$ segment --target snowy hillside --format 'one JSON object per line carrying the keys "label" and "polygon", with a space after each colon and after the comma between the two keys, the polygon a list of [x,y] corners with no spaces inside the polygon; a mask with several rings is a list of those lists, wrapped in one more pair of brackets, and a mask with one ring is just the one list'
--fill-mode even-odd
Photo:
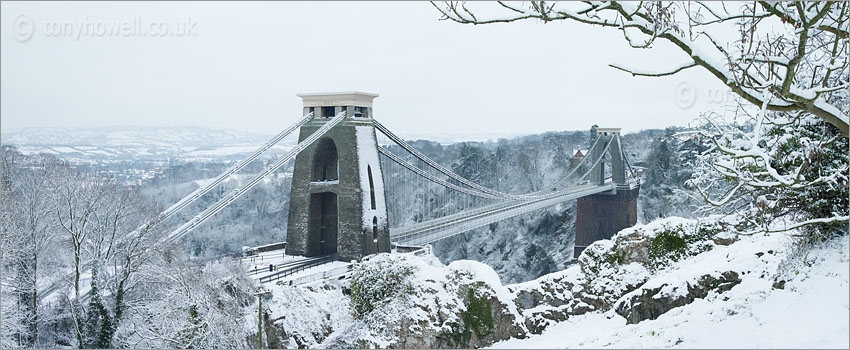
{"label": "snowy hillside", "polygon": [[[540,335],[533,335],[526,339],[513,339],[495,344],[492,348],[664,348],[669,347],[692,348],[846,348],[850,346],[848,322],[850,291],[848,284],[848,243],[848,236],[844,236],[799,256],[786,235],[747,237],[736,243],[682,261],[651,277],[639,290],[663,286],[661,293],[676,292],[675,286],[704,274],[716,274],[725,270],[741,272],[741,282],[725,292],[713,292],[688,304],[671,310],[657,318],[631,324],[614,310],[574,316],[565,321],[553,324]],[[635,295],[636,291],[624,296],[623,300]]]}
{"label": "snowy hillside", "polygon": [[850,311],[847,268],[850,261],[850,239],[845,235],[805,249],[793,242],[789,234],[730,236],[723,221],[668,218],[621,231],[611,240],[598,241],[581,255],[579,264],[528,282],[503,286],[490,266],[470,261],[457,261],[445,266],[431,256],[381,255],[359,266],[352,280],[308,287],[273,286],[268,305],[266,333],[268,345],[292,347],[472,347],[491,346],[495,348],[649,348],[788,347],[847,348],[850,331],[847,316]]}
{"label": "snowy hillside", "polygon": [[[268,134],[227,129],[217,129],[198,127],[158,127],[114,126],[99,128],[27,128],[1,132],[2,144],[16,146],[23,154],[48,153],[80,163],[139,160],[167,160],[173,158],[190,161],[228,160],[251,153],[274,136],[277,131],[271,129]],[[447,134],[401,134],[405,139],[418,140],[429,140],[443,144],[449,144],[466,141],[485,141],[522,136],[518,133],[485,134],[477,133],[449,133]],[[290,136],[270,150],[270,155],[279,155],[289,150],[296,142],[296,137]]]}
{"label": "snowy hillside", "polygon": [[[2,141],[3,145],[15,145],[23,154],[50,153],[77,163],[116,162],[133,160],[166,161],[173,158],[190,161],[226,160],[251,153],[271,138],[273,134],[266,134],[227,130],[191,127],[109,127],[105,128],[72,129],[56,128],[28,128],[2,133]],[[294,137],[290,137],[273,148],[271,154],[279,154],[286,152],[294,143]]]}

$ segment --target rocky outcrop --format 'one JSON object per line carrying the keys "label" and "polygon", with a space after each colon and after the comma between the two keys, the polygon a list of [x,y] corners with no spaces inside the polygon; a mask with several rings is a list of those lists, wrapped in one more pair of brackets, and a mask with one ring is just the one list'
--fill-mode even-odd
{"label": "rocky outcrop", "polygon": [[515,302],[524,315],[526,328],[533,334],[539,334],[551,324],[565,320],[570,317],[583,314],[588,312],[609,310],[620,297],[634,290],[644,283],[648,277],[648,271],[638,263],[620,264],[623,260],[611,254],[612,244],[610,240],[603,243],[595,244],[587,248],[578,261],[578,266],[574,266],[559,274],[521,285],[514,289]]}
{"label": "rocky outcrop", "polygon": [[527,331],[518,323],[514,314],[509,310],[510,306],[503,303],[489,287],[480,282],[471,284],[463,285],[458,289],[458,293],[462,298],[465,309],[460,313],[458,322],[449,322],[449,330],[436,334],[436,347],[443,348],[478,348],[487,346],[499,341],[514,338],[524,338]]}
{"label": "rocky outcrop", "polygon": [[[452,300],[441,300],[433,304],[424,303],[412,305],[391,324],[387,324],[383,319],[377,322],[373,319],[356,324],[329,341],[324,346],[338,348],[378,348],[393,347],[411,349],[450,348],[478,348],[488,346],[496,342],[513,338],[525,338],[527,331],[517,319],[509,304],[504,303],[488,285],[480,282],[465,282],[455,286],[457,291],[452,293]],[[361,328],[365,324],[372,324],[366,327],[382,326],[382,330]],[[386,316],[373,313],[366,317],[382,317]],[[441,292],[436,290],[431,290],[432,296]]]}
{"label": "rocky outcrop", "polygon": [[711,250],[716,245],[727,245],[735,242],[736,236],[722,234],[723,228],[719,223],[700,223],[690,220],[663,220],[650,228],[640,226],[624,230],[610,240],[598,241],[587,248],[578,259],[578,266],[536,281],[522,284],[512,288],[517,306],[525,317],[525,324],[530,333],[537,334],[553,323],[565,320],[570,317],[593,311],[604,311],[613,309],[633,324],[648,319],[654,319],[673,308],[685,305],[698,298],[703,298],[712,291],[720,293],[729,289],[741,282],[737,272],[730,271],[719,274],[705,275],[690,283],[684,283],[681,293],[663,293],[670,287],[665,284],[651,288],[643,288],[646,282],[673,262]]}
{"label": "rocky outcrop", "polygon": [[538,288],[530,289],[518,289],[514,291],[515,302],[524,316],[524,323],[529,332],[533,334],[539,334],[551,324],[565,320],[570,316],[582,314],[596,309],[583,300],[582,285],[576,283],[567,276],[559,276],[554,278],[541,281]]}
{"label": "rocky outcrop", "polygon": [[[650,225],[623,230],[611,240],[598,241],[586,248],[575,264],[562,271],[546,275],[536,280],[503,287],[493,268],[471,261],[457,261],[445,267],[434,257],[378,256],[358,267],[349,289],[345,285],[333,290],[309,289],[315,296],[309,298],[294,292],[288,295],[288,305],[304,305],[321,301],[324,307],[319,310],[299,313],[297,322],[270,318],[267,324],[280,325],[276,331],[267,329],[266,335],[269,347],[313,347],[317,345],[340,348],[475,348],[488,346],[499,341],[541,333],[551,325],[585,313],[613,310],[631,324],[655,318],[671,310],[712,294],[728,291],[741,281],[739,274],[747,270],[719,270],[711,264],[704,264],[705,268],[680,270],[683,265],[673,263],[734,242],[736,238],[717,235],[717,226],[701,224],[693,220],[667,219]],[[346,312],[363,308],[361,313],[339,318],[338,307],[344,307]],[[343,303],[336,302],[340,297],[349,300]]]}
{"label": "rocky outcrop", "polygon": [[475,348],[484,347],[503,340],[526,337],[527,331],[518,312],[505,287],[501,285],[495,271],[483,264],[471,261],[460,261],[444,266],[433,256],[422,257],[379,255],[355,269],[350,281],[352,293],[349,308],[361,312],[355,312],[351,321],[341,325],[321,343],[324,347],[345,348],[384,348],[391,347],[417,349],[432,348]]}
{"label": "rocky outcrop", "polygon": [[662,293],[669,285],[665,284],[654,288],[641,288],[623,298],[616,304],[615,312],[627,319],[627,324],[634,324],[642,321],[655,319],[674,308],[686,305],[698,298],[705,298],[712,291],[719,293],[727,291],[741,282],[738,273],[733,271],[727,271],[717,277],[710,275],[704,275],[695,283],[686,283],[684,292],[675,289],[670,293]]}
{"label": "rocky outcrop", "polygon": [[269,313],[265,312],[263,315],[263,331],[265,338],[266,348],[275,349],[286,348],[287,338],[288,340],[287,334],[282,324],[274,324],[282,318],[286,317],[284,316],[275,319],[271,319]]}

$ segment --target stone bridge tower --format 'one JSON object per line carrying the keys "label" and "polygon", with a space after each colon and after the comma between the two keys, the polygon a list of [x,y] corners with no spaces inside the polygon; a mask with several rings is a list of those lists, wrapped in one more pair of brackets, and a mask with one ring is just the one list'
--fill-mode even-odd
{"label": "stone bridge tower", "polygon": [[[574,257],[577,258],[586,247],[597,240],[608,239],[621,230],[633,226],[637,220],[636,200],[639,193],[639,184],[626,182],[626,168],[625,161],[619,138],[620,128],[597,128],[596,136],[599,140],[589,152],[590,159],[598,159],[603,153],[606,144],[610,143],[609,153],[611,166],[610,172],[611,180],[616,186],[615,190],[609,193],[602,193],[579,198],[577,202]],[[591,169],[590,178],[593,184],[601,185],[605,183],[606,179],[605,161],[603,160]]]}
{"label": "stone bridge tower", "polygon": [[390,243],[384,187],[372,111],[372,101],[379,95],[359,92],[297,94],[303,101],[304,114],[314,112],[314,118],[299,130],[299,142],[307,137],[338,113],[345,112],[346,118],[296,157],[292,181],[287,238],[287,254],[313,256],[337,253],[339,260],[350,261],[371,254],[390,251]]}

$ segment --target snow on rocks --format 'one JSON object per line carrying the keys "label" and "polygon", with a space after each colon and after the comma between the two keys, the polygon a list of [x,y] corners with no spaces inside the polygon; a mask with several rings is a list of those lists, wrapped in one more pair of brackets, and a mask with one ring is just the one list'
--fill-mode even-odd
{"label": "snow on rocks", "polygon": [[[343,294],[343,288],[332,285],[325,285],[318,287],[294,287],[286,285],[267,284],[271,292],[268,298],[264,303],[267,325],[272,325],[274,332],[265,331],[268,343],[279,343],[286,348],[299,348],[307,346],[312,347],[325,341],[328,336],[341,324],[352,323],[352,318],[349,312],[349,298]],[[275,334],[279,339],[269,339],[269,334]],[[256,329],[256,323],[252,326]]]}
{"label": "snow on rocks", "polygon": [[[754,273],[762,283],[772,284],[770,277],[777,273],[777,269],[782,259],[781,254],[788,243],[788,238],[780,234],[763,237],[747,237],[740,242],[729,246],[718,247],[689,259],[686,264],[676,264],[658,273],[638,290],[631,292],[622,299],[617,306],[618,313],[628,318],[630,323],[636,323],[646,319],[652,319],[673,308],[689,303],[697,298],[705,298],[713,289],[719,293],[730,289],[741,282],[741,276]],[[645,312],[639,312],[631,309],[638,306]]]}
{"label": "snow on rocks", "polygon": [[[408,348],[459,347],[469,348],[490,344],[495,341],[524,335],[525,331],[519,322],[520,316],[509,292],[500,282],[497,273],[489,266],[473,261],[457,261],[447,266],[442,265],[434,255],[419,257],[411,254],[399,255],[380,254],[365,264],[380,265],[382,260],[392,260],[395,265],[406,265],[415,271],[403,282],[408,292],[386,301],[369,314],[364,315],[363,319],[386,318],[390,315],[402,317],[392,322],[381,322],[370,324],[371,329],[390,328],[393,332],[381,334],[385,339],[382,344]],[[370,271],[378,274],[383,271]]]}
{"label": "snow on rocks", "polygon": [[556,322],[566,320],[568,316],[592,311],[596,308],[590,305],[581,299],[582,291],[586,288],[581,284],[586,278],[577,265],[563,271],[543,276],[534,281],[530,281],[515,285],[509,286],[515,296],[514,301],[523,315],[526,327],[530,333],[539,334],[547,327]]}
{"label": "snow on rocks", "polygon": [[471,281],[482,282],[486,285],[488,291],[501,303],[507,306],[507,311],[513,316],[517,318],[521,317],[517,308],[513,301],[513,295],[508,289],[502,286],[499,276],[492,268],[485,264],[476,261],[468,260],[459,260],[453,262],[448,265],[449,269],[456,272],[468,274]]}
{"label": "snow on rocks", "polygon": [[[492,267],[472,261],[457,261],[445,266],[434,255],[380,254],[361,264],[356,270],[371,275],[369,289],[390,279],[389,288],[372,289],[372,306],[359,316],[355,311],[362,300],[354,297],[355,287],[344,281],[308,288],[275,287],[269,319],[286,331],[269,333],[287,338],[279,343],[286,346],[339,347],[468,348],[486,346],[517,348],[522,347],[847,347],[848,325],[848,236],[837,238],[826,247],[801,252],[788,234],[760,234],[749,236],[729,236],[722,220],[667,218],[621,231],[610,240],[598,241],[587,248],[574,266],[525,283],[503,286]],[[388,279],[387,274],[400,274],[400,278]]]}
{"label": "snow on rocks", "polygon": [[485,346],[499,340],[525,336],[526,331],[510,291],[501,284],[495,271],[487,265],[471,261],[457,261],[447,266],[443,265],[432,255],[421,257],[411,254],[379,254],[357,266],[349,283],[307,287],[274,286],[272,300],[268,302],[271,320],[289,340],[279,342],[289,347],[297,346],[347,348],[398,347],[411,348],[458,347],[467,348]]}
{"label": "snow on rocks", "polygon": [[[603,347],[626,348],[644,347],[725,348],[777,347],[788,348],[847,348],[850,331],[847,315],[850,310],[847,269],[850,253],[848,236],[839,237],[814,250],[793,245],[788,234],[740,236],[737,241],[724,245],[715,245],[709,250],[681,259],[650,274],[644,284],[620,298],[615,309],[571,315],[565,320],[551,324],[539,335],[532,334],[528,339],[513,339],[495,344],[494,348],[542,348]],[[619,307],[636,313],[643,302],[654,303],[653,307],[670,306],[663,311],[637,322],[633,314],[620,312]],[[521,286],[527,290],[538,284],[545,286],[546,277]],[[664,226],[664,222],[655,222],[647,226]],[[599,243],[603,247],[615,247],[610,243]],[[629,233],[621,231],[613,240]],[[653,231],[644,226],[644,232]]]}

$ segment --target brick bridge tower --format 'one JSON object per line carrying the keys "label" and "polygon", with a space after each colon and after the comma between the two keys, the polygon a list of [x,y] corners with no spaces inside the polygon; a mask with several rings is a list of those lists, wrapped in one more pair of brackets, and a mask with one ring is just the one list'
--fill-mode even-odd
{"label": "brick bridge tower", "polygon": [[295,160],[292,182],[287,235],[287,254],[310,256],[330,254],[337,254],[339,260],[350,261],[371,254],[390,251],[390,243],[384,187],[372,111],[372,101],[379,95],[359,92],[297,94],[303,101],[304,114],[314,112],[314,119],[302,126],[299,132],[299,142],[307,137],[338,113],[346,112],[345,119],[328,131],[326,135],[300,153]]}
{"label": "brick bridge tower", "polygon": [[[621,128],[598,128],[595,135],[599,140],[589,152],[590,159],[596,159],[603,154],[605,144],[610,142],[611,167],[610,171],[611,179],[616,185],[616,189],[608,193],[602,193],[579,198],[577,202],[577,215],[575,225],[575,242],[574,255],[576,259],[586,247],[597,240],[609,239],[620,230],[634,225],[637,220],[636,200],[639,193],[639,185],[626,182],[626,171],[622,148],[618,138]],[[602,160],[590,172],[591,183],[601,185],[605,182],[606,169]]]}

